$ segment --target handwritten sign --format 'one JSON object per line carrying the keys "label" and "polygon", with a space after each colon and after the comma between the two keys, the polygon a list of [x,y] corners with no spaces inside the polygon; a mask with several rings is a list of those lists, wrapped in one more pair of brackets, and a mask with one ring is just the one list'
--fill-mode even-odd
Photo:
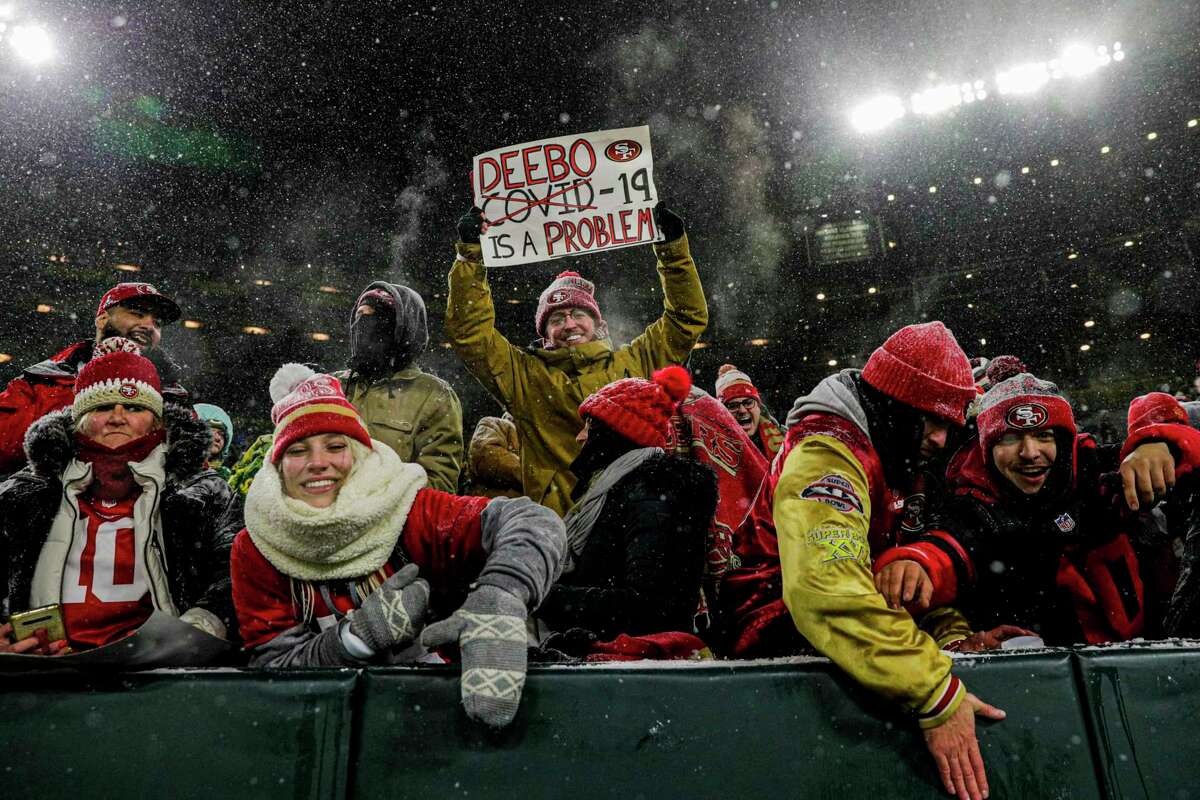
{"label": "handwritten sign", "polygon": [[653,179],[653,162],[648,125],[547,139],[502,148],[475,156],[472,175],[475,205],[483,211],[481,241],[486,266],[508,266],[605,251],[662,240],[651,212],[658,199]]}

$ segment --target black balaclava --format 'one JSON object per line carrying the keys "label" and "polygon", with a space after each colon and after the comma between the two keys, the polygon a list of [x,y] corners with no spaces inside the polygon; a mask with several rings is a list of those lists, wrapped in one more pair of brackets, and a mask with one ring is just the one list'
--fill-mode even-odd
{"label": "black balaclava", "polygon": [[[429,340],[425,305],[418,293],[406,286],[377,281],[370,284],[359,297],[352,311],[350,334],[351,351],[350,370],[373,380],[407,368],[427,348]],[[365,303],[377,313],[361,316],[356,310]]]}
{"label": "black balaclava", "polygon": [[592,476],[607,467],[623,455],[641,447],[618,433],[599,420],[590,417],[591,423],[587,440],[569,468],[578,481],[572,493],[572,499],[578,501],[583,495]]}

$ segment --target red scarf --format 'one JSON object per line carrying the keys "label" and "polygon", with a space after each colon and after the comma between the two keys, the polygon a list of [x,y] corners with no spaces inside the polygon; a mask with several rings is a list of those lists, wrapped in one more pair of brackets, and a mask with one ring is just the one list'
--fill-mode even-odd
{"label": "red scarf", "polygon": [[160,429],[116,448],[109,448],[79,433],[75,434],[78,447],[77,459],[92,466],[93,480],[87,491],[88,496],[107,501],[120,501],[133,496],[138,489],[133,473],[129,468],[129,464],[144,461],[157,446],[165,441],[166,429]]}

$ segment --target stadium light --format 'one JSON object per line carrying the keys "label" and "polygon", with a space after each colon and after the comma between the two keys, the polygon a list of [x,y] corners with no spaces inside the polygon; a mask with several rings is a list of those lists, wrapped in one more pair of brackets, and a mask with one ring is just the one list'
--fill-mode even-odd
{"label": "stadium light", "polygon": [[[913,94],[911,98],[912,111],[916,114],[929,115],[940,113],[961,105],[966,94],[970,89],[970,84],[963,84],[967,91],[961,91],[959,85],[944,84],[939,86],[935,86]],[[971,92],[972,101],[975,95]]]}
{"label": "stadium light", "polygon": [[18,57],[30,65],[36,66],[50,61],[55,55],[54,47],[49,35],[44,28],[35,24],[22,24],[14,27],[8,38],[9,43]]}
{"label": "stadium light", "polygon": [[1106,47],[1102,56],[1097,50],[1085,45],[1077,44],[1067,47],[1057,61],[1063,73],[1070,77],[1078,78],[1087,76],[1101,67],[1104,63],[1104,58],[1108,58]]}
{"label": "stadium light", "polygon": [[857,105],[851,112],[850,116],[851,122],[855,129],[862,133],[874,133],[887,127],[906,113],[902,101],[893,95],[880,95]]}
{"label": "stadium light", "polygon": [[996,82],[998,92],[1002,95],[1024,95],[1036,93],[1050,80],[1050,73],[1046,62],[1035,62],[1017,66],[1005,71],[997,73]]}

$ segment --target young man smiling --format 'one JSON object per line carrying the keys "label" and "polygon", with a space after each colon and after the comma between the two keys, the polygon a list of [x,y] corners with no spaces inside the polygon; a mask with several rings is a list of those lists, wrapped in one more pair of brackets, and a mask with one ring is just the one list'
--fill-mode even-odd
{"label": "young man smiling", "polygon": [[1024,372],[997,383],[979,400],[978,439],[966,444],[951,461],[947,471],[948,501],[926,535],[884,553],[876,562],[876,583],[893,608],[907,607],[916,612],[952,604],[964,611],[976,630],[989,630],[1006,623],[1034,630],[1050,645],[1129,639],[1141,632],[1145,623],[1143,586],[1133,542],[1127,532],[1135,530],[1131,511],[1163,497],[1178,471],[1185,470],[1191,457],[1172,441],[1171,430],[1159,431],[1153,439],[1133,434],[1124,448],[1098,445],[1090,435],[1077,432],[1071,407],[1055,385]]}
{"label": "young man smiling", "polygon": [[[27,368],[0,393],[0,477],[20,469],[25,463],[23,444],[26,431],[33,422],[46,414],[71,405],[76,377],[84,365],[100,354],[98,347],[102,341],[111,337],[123,337],[134,342],[147,354],[159,349],[162,327],[178,319],[182,313],[176,303],[148,283],[120,283],[103,295],[96,311],[94,340],[76,342],[54,356]],[[168,385],[163,388],[169,399],[176,400],[186,396],[181,387]]]}
{"label": "young man smiling", "polygon": [[690,253],[682,219],[660,204],[653,214],[666,241],[653,245],[663,294],[663,315],[630,343],[615,349],[594,294],[595,286],[575,272],[563,272],[541,293],[534,321],[539,339],[530,347],[515,346],[495,328],[495,310],[479,243],[481,219],[475,208],[460,220],[457,256],[449,276],[449,293],[445,324],[448,339],[469,370],[515,419],[521,443],[523,489],[530,498],[564,515],[570,507],[575,478],[568,467],[581,449],[575,437],[582,424],[577,408],[591,394],[615,380],[631,377],[646,378],[666,365],[684,363],[707,324],[708,311],[696,267]]}

